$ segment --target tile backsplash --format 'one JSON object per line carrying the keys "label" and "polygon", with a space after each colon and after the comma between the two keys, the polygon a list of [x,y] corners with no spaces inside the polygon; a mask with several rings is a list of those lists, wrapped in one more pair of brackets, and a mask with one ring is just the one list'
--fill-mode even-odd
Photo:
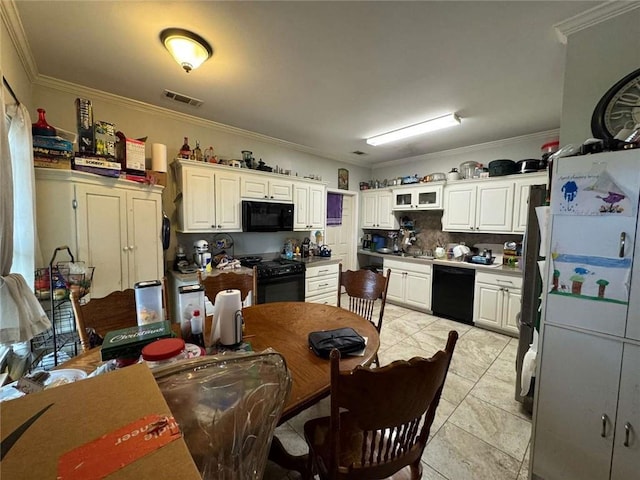
{"label": "tile backsplash", "polygon": [[440,245],[445,246],[450,243],[459,243],[463,242],[467,245],[472,247],[477,244],[503,244],[508,241],[522,241],[522,235],[514,234],[469,233],[457,232],[448,232],[442,231],[442,219],[443,211],[439,210],[430,211],[410,212],[399,217],[402,224],[402,218],[406,216],[414,222],[414,227],[416,231],[416,240],[415,245],[424,251],[431,250]]}

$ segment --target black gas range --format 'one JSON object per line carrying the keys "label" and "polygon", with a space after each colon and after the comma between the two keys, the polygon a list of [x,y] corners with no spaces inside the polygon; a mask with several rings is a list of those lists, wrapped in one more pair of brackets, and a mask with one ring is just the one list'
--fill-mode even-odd
{"label": "black gas range", "polygon": [[256,267],[257,277],[257,293],[258,303],[268,303],[282,301],[304,301],[305,297],[305,275],[306,267],[304,263],[285,259],[264,260],[260,257],[245,257],[239,259],[242,265],[248,267]]}

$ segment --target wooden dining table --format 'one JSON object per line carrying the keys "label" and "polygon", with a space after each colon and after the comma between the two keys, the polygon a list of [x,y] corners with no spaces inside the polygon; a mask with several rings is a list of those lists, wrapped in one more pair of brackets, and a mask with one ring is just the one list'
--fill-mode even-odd
{"label": "wooden dining table", "polygon": [[[279,423],[285,422],[329,394],[330,386],[330,363],[328,359],[320,358],[311,351],[308,345],[308,334],[313,331],[334,329],[344,327],[351,327],[368,340],[363,356],[344,356],[341,362],[341,370],[351,370],[360,365],[366,366],[372,362],[379,347],[379,335],[373,324],[362,317],[347,310],[329,305],[301,302],[275,302],[246,307],[243,311],[245,325],[244,332],[244,340],[257,352],[270,348],[280,353],[285,359],[292,381],[291,392],[285,403]],[[58,368],[67,369],[79,369],[89,373],[93,371],[102,364],[100,348],[96,347],[61,364]],[[207,323],[205,333],[211,330],[211,322]]]}

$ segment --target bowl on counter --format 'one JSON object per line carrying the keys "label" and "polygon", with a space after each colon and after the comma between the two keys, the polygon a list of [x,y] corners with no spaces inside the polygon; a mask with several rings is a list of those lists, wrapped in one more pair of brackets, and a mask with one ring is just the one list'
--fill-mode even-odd
{"label": "bowl on counter", "polygon": [[379,248],[375,251],[378,253],[385,254],[389,254],[393,253],[392,249],[384,247],[385,248]]}

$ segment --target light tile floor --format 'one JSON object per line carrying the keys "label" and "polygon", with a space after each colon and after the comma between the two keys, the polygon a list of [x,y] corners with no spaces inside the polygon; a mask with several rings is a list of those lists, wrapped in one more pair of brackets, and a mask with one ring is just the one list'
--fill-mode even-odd
{"label": "light tile floor", "polygon": [[[518,343],[516,339],[496,333],[388,304],[385,309],[379,357],[383,365],[397,359],[408,359],[414,356],[429,357],[438,350],[444,348],[448,332],[452,329],[458,330],[459,337],[428,443],[423,456],[423,480],[523,480],[528,478],[528,470],[531,418],[514,399],[515,377],[515,357]],[[329,414],[329,403],[327,398],[276,429],[276,434],[290,453],[300,455],[308,452],[303,435],[303,425],[308,419]],[[264,476],[266,480],[298,479],[299,475],[269,462]]]}

